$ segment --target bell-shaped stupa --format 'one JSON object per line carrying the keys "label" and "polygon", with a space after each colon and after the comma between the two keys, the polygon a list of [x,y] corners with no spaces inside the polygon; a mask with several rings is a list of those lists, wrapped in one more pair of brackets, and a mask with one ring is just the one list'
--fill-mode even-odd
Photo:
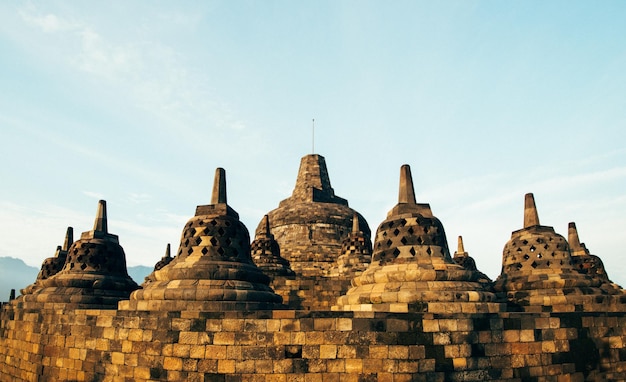
{"label": "bell-shaped stupa", "polygon": [[353,279],[351,289],[337,300],[336,310],[403,312],[412,311],[440,313],[481,312],[496,312],[502,310],[502,304],[496,303],[496,295],[489,290],[490,284],[484,280],[480,273],[465,269],[453,261],[449,252],[446,237],[442,223],[433,215],[429,205],[416,203],[411,173],[408,164],[401,167],[399,197],[398,204],[387,214],[387,219],[379,225],[376,235],[371,264],[363,274]]}
{"label": "bell-shaped stupa", "polygon": [[[106,202],[102,200],[98,204],[98,209],[93,230],[82,233],[81,238],[75,242],[68,248],[63,268],[58,272],[48,278],[40,280],[41,287],[24,296],[24,301],[31,302],[58,303],[73,304],[79,308],[116,308],[118,301],[128,298],[129,294],[139,286],[130,278],[127,272],[125,253],[119,243],[118,236],[108,232],[108,226]],[[72,240],[66,238],[66,243]]]}
{"label": "bell-shaped stupa", "polygon": [[506,294],[510,308],[531,312],[611,311],[624,309],[614,292],[601,288],[603,280],[578,272],[573,263],[569,245],[565,238],[554,231],[553,227],[540,225],[539,219],[533,194],[525,194],[524,217],[524,228],[513,232],[509,241],[504,247],[502,271],[495,283],[496,291]]}
{"label": "bell-shaped stupa", "polygon": [[453,260],[464,268],[471,271],[476,271],[477,267],[474,259],[470,256],[468,252],[465,251],[462,236],[458,236],[458,240],[457,251],[454,252]]}
{"label": "bell-shaped stupa", "polygon": [[68,250],[73,242],[73,227],[67,227],[66,234],[63,246],[57,246],[57,248],[54,256],[46,259],[43,262],[39,273],[35,282],[27,287],[21,290],[22,295],[31,293],[37,288],[41,287],[41,281],[47,279],[62,270],[67,257]]}
{"label": "bell-shaped stupa", "polygon": [[227,204],[225,171],[220,168],[216,170],[211,204],[198,206],[195,214],[184,227],[177,256],[163,268],[154,271],[150,278],[155,281],[147,282],[143,290],[138,290],[131,295],[130,301],[120,304],[120,309],[155,310],[203,310],[207,311],[272,309],[281,307],[281,297],[274,293],[269,286],[270,279],[252,261],[250,250],[250,240],[248,230],[239,219],[239,215]]}
{"label": "bell-shaped stupa", "polygon": [[[331,185],[325,160],[323,156],[316,154],[305,155],[301,160],[295,187],[291,196],[279,203],[279,207],[268,213],[271,231],[280,248],[281,256],[289,261],[291,267],[298,275],[309,276],[324,276],[334,264],[341,251],[343,241],[349,236],[352,228],[352,220],[355,212],[358,216],[360,229],[366,237],[370,237],[371,233],[366,220],[357,212],[348,206],[348,201],[335,195]],[[265,217],[256,228],[255,238],[262,237],[266,231]]]}
{"label": "bell-shaped stupa", "polygon": [[263,272],[271,277],[280,276],[291,276],[296,274],[290,267],[289,262],[280,255],[280,248],[273,235],[270,228],[269,218],[266,214],[264,217],[265,230],[257,234],[255,239],[251,244],[251,254],[254,262]]}
{"label": "bell-shaped stupa", "polygon": [[371,262],[372,250],[372,246],[370,238],[363,233],[360,228],[358,216],[355,212],[353,219],[353,226],[352,231],[346,239],[342,242],[341,254],[337,259],[335,267],[331,268],[329,276],[334,277],[345,277],[351,279],[363,273],[367,268]]}

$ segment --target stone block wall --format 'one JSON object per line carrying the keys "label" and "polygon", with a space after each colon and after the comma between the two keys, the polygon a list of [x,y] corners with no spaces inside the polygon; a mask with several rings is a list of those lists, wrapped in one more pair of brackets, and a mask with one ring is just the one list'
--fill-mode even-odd
{"label": "stone block wall", "polygon": [[626,380],[626,317],[618,313],[517,313],[440,315],[427,313],[319,312],[288,310],[246,312],[205,312],[197,311],[159,312],[83,309],[62,311],[55,305],[39,306],[28,304],[22,306],[8,305],[3,306],[0,333],[0,381],[46,381],[61,380],[92,381],[356,381],[553,381]]}

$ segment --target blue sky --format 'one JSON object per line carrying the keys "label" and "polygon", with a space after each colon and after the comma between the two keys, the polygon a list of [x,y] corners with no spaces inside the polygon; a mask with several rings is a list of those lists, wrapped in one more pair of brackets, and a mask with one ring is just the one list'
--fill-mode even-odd
{"label": "blue sky", "polygon": [[74,226],[76,236],[92,227],[98,199],[107,199],[110,232],[118,234],[130,265],[153,265],[162,256],[168,241],[177,249],[182,227],[200,204],[209,204],[215,167],[227,169],[228,200],[252,233],[263,215],[292,193],[300,158],[312,151],[311,121],[315,117],[315,152],[325,156],[334,190],[367,218],[373,231],[397,201],[399,170],[403,163],[411,165],[418,202],[429,202],[434,213],[443,222],[451,249],[456,247],[456,237],[463,234],[466,250],[475,258],[479,268],[494,279],[500,273],[502,249],[513,231],[522,227],[524,193],[534,192],[541,221],[566,237],[568,221],[576,221],[582,242],[604,261],[612,280],[626,285],[626,267],[622,260],[626,233],[626,3],[617,1],[423,1],[271,1],[97,2],[61,1],[31,2],[5,1],[0,4],[0,233],[0,256],[15,256],[36,267],[62,243],[66,227]]}

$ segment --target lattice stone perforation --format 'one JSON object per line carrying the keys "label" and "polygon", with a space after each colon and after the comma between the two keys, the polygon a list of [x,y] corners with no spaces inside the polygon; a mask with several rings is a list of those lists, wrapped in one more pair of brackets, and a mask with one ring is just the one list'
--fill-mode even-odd
{"label": "lattice stone perforation", "polygon": [[74,243],[68,252],[66,260],[62,272],[94,272],[127,276],[125,255],[121,246],[115,242],[94,238],[95,239],[80,240]]}
{"label": "lattice stone perforation", "polygon": [[180,246],[178,252],[179,257],[184,258],[195,253],[202,256],[207,256],[215,260],[224,261],[236,261],[246,263],[251,263],[250,252],[249,235],[247,230],[243,224],[237,219],[229,216],[212,217],[196,216],[186,224],[182,234]]}

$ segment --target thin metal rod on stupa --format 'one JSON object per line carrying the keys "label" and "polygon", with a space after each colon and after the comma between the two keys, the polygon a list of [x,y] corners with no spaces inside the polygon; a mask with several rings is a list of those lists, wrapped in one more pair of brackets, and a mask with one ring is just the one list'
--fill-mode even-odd
{"label": "thin metal rod on stupa", "polygon": [[528,193],[525,195],[524,218],[524,228],[540,225],[537,209],[535,203],[534,196],[532,193]]}
{"label": "thin metal rod on stupa", "polygon": [[225,170],[222,168],[217,168],[215,174],[212,195],[211,204],[215,205],[222,203],[227,204],[226,187],[226,179]]}
{"label": "thin metal rod on stupa", "polygon": [[400,178],[399,195],[398,203],[416,204],[414,189],[410,167],[407,163],[401,166]]}
{"label": "thin metal rod on stupa", "polygon": [[579,249],[581,246],[577,229],[576,225],[573,221],[568,224],[568,239],[569,245],[571,249]]}
{"label": "thin metal rod on stupa", "polygon": [[93,231],[97,231],[101,232],[108,233],[107,212],[106,205],[106,201],[100,200],[98,204],[97,214],[95,219]]}
{"label": "thin metal rod on stupa", "polygon": [[315,121],[313,117],[312,122],[312,154],[315,154]]}
{"label": "thin metal rod on stupa", "polygon": [[64,243],[62,247],[62,250],[67,251],[73,243],[73,227],[67,227],[67,229]]}

